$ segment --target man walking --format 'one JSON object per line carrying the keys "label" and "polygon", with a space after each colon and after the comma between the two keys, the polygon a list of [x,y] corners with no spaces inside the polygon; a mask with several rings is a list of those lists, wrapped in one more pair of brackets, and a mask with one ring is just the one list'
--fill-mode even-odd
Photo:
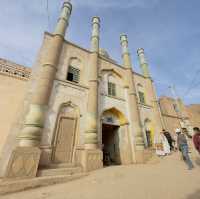
{"label": "man walking", "polygon": [[188,166],[188,169],[191,170],[194,168],[193,164],[189,156],[188,144],[187,142],[186,135],[184,135],[188,132],[186,132],[187,130],[183,128],[181,133],[181,129],[180,132],[176,132],[178,133],[177,142],[178,149],[182,152],[182,155],[184,160]]}
{"label": "man walking", "polygon": [[194,133],[193,140],[193,141],[195,148],[198,152],[200,155],[200,129],[197,127],[193,128]]}

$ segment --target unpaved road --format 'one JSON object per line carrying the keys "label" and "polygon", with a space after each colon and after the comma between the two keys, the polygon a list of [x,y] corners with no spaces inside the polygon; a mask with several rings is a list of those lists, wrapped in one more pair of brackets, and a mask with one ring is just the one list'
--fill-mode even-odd
{"label": "unpaved road", "polygon": [[117,166],[107,168],[93,172],[88,176],[81,179],[66,183],[35,189],[13,194],[2,196],[0,196],[1,199],[200,199],[200,165],[196,164],[195,169],[191,171],[187,170],[186,165],[180,159],[179,155],[176,153],[162,159],[155,158],[145,165]]}

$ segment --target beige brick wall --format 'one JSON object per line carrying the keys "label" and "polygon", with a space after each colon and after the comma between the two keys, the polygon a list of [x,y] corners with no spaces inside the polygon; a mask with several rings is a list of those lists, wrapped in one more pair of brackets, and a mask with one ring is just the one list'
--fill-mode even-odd
{"label": "beige brick wall", "polygon": [[194,104],[192,105],[186,106],[187,112],[188,113],[191,124],[193,127],[199,127],[200,129],[200,104]]}
{"label": "beige brick wall", "polygon": [[13,123],[15,118],[19,115],[19,107],[22,102],[23,104],[24,95],[25,97],[25,92],[27,85],[27,80],[23,80],[8,76],[1,74],[0,75],[0,138],[0,153],[1,151],[4,143],[6,139],[12,124]]}

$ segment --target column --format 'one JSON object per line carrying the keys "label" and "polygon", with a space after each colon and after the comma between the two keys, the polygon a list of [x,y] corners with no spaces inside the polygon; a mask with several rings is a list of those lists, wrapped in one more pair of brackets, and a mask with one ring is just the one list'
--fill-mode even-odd
{"label": "column", "polygon": [[100,19],[97,17],[93,17],[92,22],[92,29],[91,46],[91,50],[90,59],[89,64],[90,62],[89,68],[90,66],[89,86],[88,106],[87,109],[87,126],[85,134],[85,148],[88,149],[97,149],[98,141],[97,129],[98,111],[98,91],[99,87],[98,78],[98,62],[99,42],[100,23]]}
{"label": "column", "polygon": [[129,105],[130,119],[133,127],[135,142],[135,158],[137,163],[144,162],[144,142],[142,129],[139,110],[137,99],[136,89],[134,79],[132,68],[131,58],[128,47],[128,40],[126,35],[121,35],[120,39],[121,41],[122,51],[123,65],[126,69],[127,73],[127,83],[129,87],[128,89]]}
{"label": "column", "polygon": [[83,167],[84,171],[88,172],[89,171],[95,170],[103,167],[103,155],[102,151],[98,148],[98,127],[97,122],[101,122],[98,119],[98,94],[99,90],[98,69],[98,63],[99,43],[100,21],[101,20],[97,17],[93,17],[92,22],[92,27],[91,48],[91,52],[89,58],[89,89],[87,107],[87,116],[86,125],[85,136],[84,151],[82,152],[81,163]]}
{"label": "column", "polygon": [[[39,147],[41,139],[44,126],[45,119],[45,115],[48,105],[49,100],[53,86],[54,81],[60,56],[62,49],[66,30],[68,26],[68,22],[72,11],[72,6],[70,2],[66,1],[63,4],[62,10],[56,26],[54,34],[50,40],[45,54],[43,55],[41,63],[39,63],[40,67],[40,72],[38,76],[35,81],[34,90],[33,89],[28,112],[24,121],[24,125],[17,139],[19,140],[19,145],[12,153],[9,162],[5,177],[9,178],[20,178],[35,177],[36,175],[40,157],[40,151]],[[28,168],[32,168],[31,172]]]}
{"label": "column", "polygon": [[159,132],[161,132],[164,127],[164,123],[162,117],[160,108],[156,93],[152,78],[151,77],[149,72],[149,68],[148,63],[145,56],[144,50],[143,48],[139,48],[137,51],[139,61],[143,76],[146,77],[147,80],[149,84],[150,88],[151,95],[153,100],[153,106],[156,123],[158,133]]}

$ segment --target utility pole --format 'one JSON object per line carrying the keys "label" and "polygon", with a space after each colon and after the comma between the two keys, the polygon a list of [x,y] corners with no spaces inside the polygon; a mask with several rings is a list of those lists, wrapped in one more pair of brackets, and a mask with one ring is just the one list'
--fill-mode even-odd
{"label": "utility pole", "polygon": [[176,104],[175,110],[177,114],[178,118],[180,118],[180,126],[183,128],[186,126],[184,118],[182,112],[178,99],[182,99],[179,97],[178,96],[176,92],[175,87],[174,85],[171,86],[169,86],[170,90],[175,101],[175,106]]}
{"label": "utility pole", "polygon": [[176,106],[176,110],[175,110],[177,114],[178,118],[180,118],[180,126],[184,128],[187,126],[187,125],[182,112],[179,101],[177,100],[179,99],[181,100],[180,96],[179,98],[178,96],[174,85],[168,87],[170,88],[170,89],[173,97],[175,101]]}

